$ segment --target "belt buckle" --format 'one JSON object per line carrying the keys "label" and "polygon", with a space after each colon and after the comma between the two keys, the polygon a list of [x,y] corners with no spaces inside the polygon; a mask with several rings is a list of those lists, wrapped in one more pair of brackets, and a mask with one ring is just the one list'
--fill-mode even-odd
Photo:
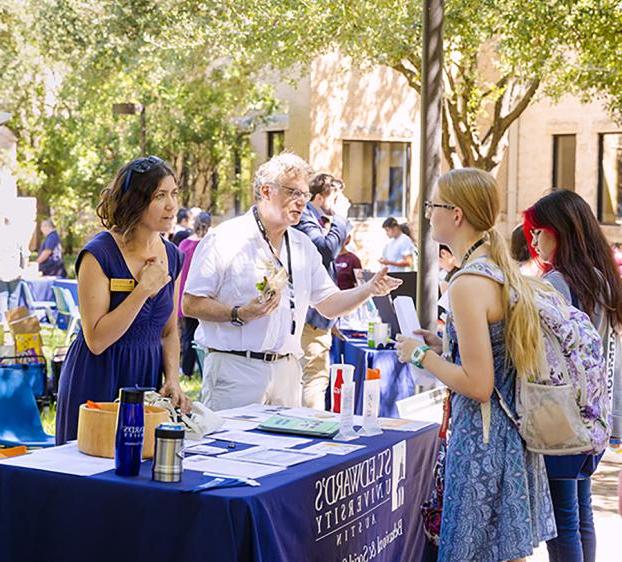
{"label": "belt buckle", "polygon": [[273,353],[264,353],[264,361],[270,363],[275,362],[277,358],[277,354]]}

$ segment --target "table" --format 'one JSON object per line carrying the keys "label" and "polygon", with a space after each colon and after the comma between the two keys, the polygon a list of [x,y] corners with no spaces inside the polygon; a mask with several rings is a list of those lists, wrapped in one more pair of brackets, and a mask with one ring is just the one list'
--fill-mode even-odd
{"label": "table", "polygon": [[[331,351],[331,363],[339,363],[344,362],[355,366],[354,380],[356,384],[355,391],[355,414],[362,414],[363,402],[363,382],[365,378],[367,368],[375,368],[381,370],[381,383],[379,416],[399,418],[396,402],[401,399],[406,398],[415,394],[416,376],[410,364],[403,364],[398,361],[397,352],[393,349],[373,349],[368,347],[366,339],[347,337],[346,341],[333,336]],[[327,393],[327,409],[330,409],[330,395]]]}
{"label": "table", "polygon": [[186,492],[204,478],[200,473],[186,470],[180,484],[163,484],[150,481],[151,460],[143,463],[140,476],[133,478],[119,478],[112,471],[93,476],[83,477],[10,466],[0,462],[0,561],[12,562],[45,560],[49,562],[119,562],[132,561],[167,562],[229,561],[270,562],[361,562],[372,559],[376,562],[413,562],[422,560],[425,543],[418,506],[428,497],[431,488],[432,469],[437,447],[437,425],[431,424],[412,432],[385,431],[383,435],[356,440],[367,447],[345,456],[328,455],[261,479],[261,487],[240,487],[193,493]]}

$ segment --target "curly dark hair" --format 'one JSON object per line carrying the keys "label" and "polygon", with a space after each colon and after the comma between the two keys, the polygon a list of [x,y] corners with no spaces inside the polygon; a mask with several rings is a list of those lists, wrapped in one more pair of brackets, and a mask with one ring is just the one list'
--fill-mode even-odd
{"label": "curly dark hair", "polygon": [[121,235],[125,242],[129,242],[143,213],[148,207],[156,190],[165,177],[171,176],[176,180],[175,175],[169,164],[158,158],[151,157],[157,162],[144,172],[136,171],[136,165],[148,159],[140,158],[132,161],[122,167],[117,173],[114,179],[100,194],[100,200],[95,211],[104,227]]}
{"label": "curly dark hair", "polygon": [[332,175],[327,173],[321,173],[314,176],[309,184],[309,188],[312,200],[318,195],[328,196],[334,189],[343,189],[343,182]]}

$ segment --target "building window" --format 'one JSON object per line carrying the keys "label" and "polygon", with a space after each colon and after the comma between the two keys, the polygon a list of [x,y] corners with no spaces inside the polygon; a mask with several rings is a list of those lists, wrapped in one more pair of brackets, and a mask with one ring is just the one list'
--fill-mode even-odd
{"label": "building window", "polygon": [[278,154],[284,150],[284,138],[285,132],[281,130],[282,131],[271,131],[267,132],[268,144],[268,159],[272,158],[273,156]]}
{"label": "building window", "polygon": [[362,219],[374,217],[403,216],[407,214],[410,183],[410,143],[366,141],[343,141],[343,179],[345,183],[345,192],[352,204],[349,215],[354,218]]}
{"label": "building window", "polygon": [[575,190],[575,173],[576,151],[576,135],[572,134],[567,134],[563,135],[553,135],[553,162],[552,189],[560,189]]}
{"label": "building window", "polygon": [[598,184],[599,202],[598,208],[600,221],[606,224],[622,224],[622,133],[608,133],[599,135],[599,180]]}

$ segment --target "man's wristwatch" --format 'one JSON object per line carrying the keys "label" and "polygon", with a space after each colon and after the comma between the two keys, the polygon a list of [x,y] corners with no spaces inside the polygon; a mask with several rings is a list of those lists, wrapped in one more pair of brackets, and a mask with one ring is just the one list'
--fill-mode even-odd
{"label": "man's wristwatch", "polygon": [[240,306],[234,306],[231,311],[231,323],[235,326],[241,327],[245,324],[243,320],[240,318],[239,313]]}
{"label": "man's wristwatch", "polygon": [[427,345],[423,345],[416,348],[412,353],[410,361],[414,366],[420,369],[424,369],[422,362],[424,358],[427,351],[431,349],[431,347]]}

